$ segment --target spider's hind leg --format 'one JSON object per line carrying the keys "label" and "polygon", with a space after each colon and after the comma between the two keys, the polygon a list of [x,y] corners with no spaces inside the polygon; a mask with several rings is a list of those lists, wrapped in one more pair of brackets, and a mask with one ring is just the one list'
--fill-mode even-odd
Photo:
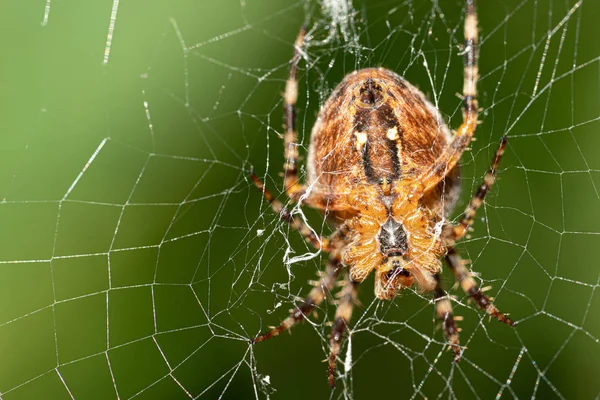
{"label": "spider's hind leg", "polygon": [[299,159],[296,125],[296,104],[298,96],[298,84],[296,76],[299,63],[301,59],[301,53],[305,35],[305,28],[302,26],[294,45],[294,55],[291,61],[289,73],[284,95],[284,127],[285,131],[284,138],[284,156],[286,161],[284,165],[284,183],[287,195],[293,200],[297,202],[306,191],[306,187],[299,183],[297,163]]}
{"label": "spider's hind leg", "polygon": [[479,76],[478,60],[479,56],[479,39],[478,20],[476,8],[476,0],[466,0],[466,9],[464,25],[464,56],[463,79],[463,108],[462,112],[463,122],[452,139],[447,145],[444,151],[434,163],[415,180],[422,185],[424,193],[431,190],[454,168],[459,161],[463,152],[467,149],[475,132],[478,123],[479,107],[477,96],[477,83]]}
{"label": "spider's hind leg", "polygon": [[301,321],[323,301],[327,293],[332,290],[341,270],[342,266],[339,256],[332,255],[327,265],[326,270],[322,275],[320,280],[309,293],[300,305],[291,311],[289,316],[278,326],[250,341],[253,343],[260,342],[279,335],[283,331],[290,329],[297,323]]}
{"label": "spider's hind leg", "polygon": [[305,240],[316,248],[326,252],[331,251],[331,240],[328,238],[319,236],[300,218],[291,214],[289,210],[278,200],[273,195],[265,186],[263,182],[252,172],[251,177],[256,187],[262,192],[266,200],[271,206],[274,212],[278,214],[282,220],[286,222],[303,236]]}

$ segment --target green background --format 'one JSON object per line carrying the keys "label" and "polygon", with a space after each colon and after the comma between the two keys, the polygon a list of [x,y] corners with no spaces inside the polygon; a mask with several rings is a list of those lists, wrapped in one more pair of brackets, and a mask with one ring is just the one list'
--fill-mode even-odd
{"label": "green background", "polygon": [[[480,97],[483,113],[472,151],[464,155],[462,210],[487,168],[498,139],[506,132],[510,139],[497,184],[480,213],[472,237],[459,247],[501,308],[519,323],[514,329],[489,320],[468,304],[460,290],[454,290],[456,314],[464,316],[462,342],[468,347],[460,365],[453,366],[427,296],[407,291],[390,303],[373,300],[372,277],[361,286],[351,336],[352,367],[332,393],[326,382],[327,320],[335,308],[325,304],[314,319],[279,338],[250,347],[247,340],[282,319],[325,262],[323,255],[286,265],[284,260],[314,252],[272,213],[247,178],[251,166],[277,195],[282,188],[281,98],[293,42],[303,21],[314,35],[306,50],[310,64],[301,63],[300,142],[307,144],[318,107],[345,73],[366,66],[385,66],[405,76],[435,102],[452,128],[460,124],[462,1],[356,1],[352,43],[335,34],[331,42],[319,45],[331,25],[318,4],[283,0],[169,1],[120,1],[109,54],[105,54],[113,1],[39,0],[4,0],[1,5],[0,150],[0,391],[1,399],[219,398],[439,398],[593,398],[600,394],[600,302],[599,283],[600,235],[600,62],[600,2],[586,0],[578,9],[573,1],[480,1],[480,24],[482,32]],[[318,232],[330,232],[318,214],[306,209],[307,218]]]}

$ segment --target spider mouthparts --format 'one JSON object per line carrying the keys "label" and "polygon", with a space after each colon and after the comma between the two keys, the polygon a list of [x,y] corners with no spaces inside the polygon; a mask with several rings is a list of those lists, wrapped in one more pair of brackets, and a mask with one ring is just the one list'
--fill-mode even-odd
{"label": "spider mouthparts", "polygon": [[411,273],[407,270],[399,266],[395,266],[392,270],[387,273],[389,279],[392,279],[398,276],[409,277]]}

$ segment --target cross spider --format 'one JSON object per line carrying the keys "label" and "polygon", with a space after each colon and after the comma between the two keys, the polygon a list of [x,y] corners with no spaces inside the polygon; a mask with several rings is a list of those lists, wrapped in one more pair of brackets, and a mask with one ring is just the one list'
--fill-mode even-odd
{"label": "cross spider", "polygon": [[457,224],[453,225],[444,217],[451,213],[459,194],[459,160],[473,137],[478,121],[478,106],[476,86],[478,78],[478,33],[475,0],[466,0],[464,59],[463,123],[452,135],[439,113],[420,91],[394,72],[383,68],[370,68],[352,72],[343,79],[323,106],[313,128],[308,156],[308,185],[299,184],[297,165],[299,159],[295,122],[297,91],[296,75],[305,33],[303,28],[297,38],[284,96],[285,124],[285,151],[284,178],[286,193],[291,199],[327,213],[337,228],[330,237],[319,237],[299,218],[292,215],[264,186],[253,173],[252,178],[276,213],[316,248],[330,253],[329,262],[319,281],[303,301],[279,326],[251,341],[257,343],[278,335],[306,317],[331,292],[342,269],[346,267],[348,276],[340,293],[331,335],[328,376],[330,385],[334,386],[335,363],[357,298],[357,285],[375,270],[375,294],[379,299],[390,300],[400,290],[415,285],[423,292],[433,291],[437,317],[442,321],[444,334],[454,352],[454,361],[460,360],[459,334],[449,297],[440,284],[441,258],[444,257],[463,290],[483,310],[500,321],[512,326],[513,322],[496,308],[479,287],[454,247],[457,240],[465,236],[473,222],[475,214],[495,180],[495,173],[506,145],[506,136],[502,139],[484,180]]}

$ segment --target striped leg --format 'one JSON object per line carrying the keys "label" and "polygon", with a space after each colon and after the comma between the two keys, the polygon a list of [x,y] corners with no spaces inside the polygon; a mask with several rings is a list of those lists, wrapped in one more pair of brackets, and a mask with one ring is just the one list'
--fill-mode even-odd
{"label": "striped leg", "polygon": [[434,291],[437,318],[442,321],[444,334],[450,344],[455,356],[454,361],[456,362],[460,361],[461,353],[459,342],[459,332],[460,332],[455,323],[455,318],[453,314],[453,309],[449,298],[447,294],[441,286],[440,278],[438,274],[434,276],[436,283],[436,287]]}
{"label": "striped leg", "polygon": [[498,148],[492,161],[490,168],[487,172],[481,185],[463,214],[462,218],[457,225],[453,227],[447,238],[449,244],[451,245],[458,240],[466,235],[469,229],[473,225],[475,215],[477,211],[481,206],[487,194],[492,186],[495,182],[497,168],[504,153],[507,141],[507,137],[505,135],[501,140]]}
{"label": "striped leg", "polygon": [[271,206],[274,212],[278,214],[282,220],[288,223],[291,227],[295,229],[303,236],[305,240],[316,248],[326,252],[331,251],[331,244],[332,240],[329,238],[319,236],[300,218],[291,214],[280,201],[276,199],[264,185],[262,181],[252,172],[251,177],[258,189],[263,192],[263,194],[266,200]]}
{"label": "striped leg", "polygon": [[478,38],[478,20],[475,5],[476,0],[467,0],[467,5],[464,29],[464,54],[463,113],[463,124],[469,126],[471,130],[464,133],[473,134],[477,123],[478,113],[478,109],[477,90],[476,85],[479,77],[478,68],[479,47]]}
{"label": "striped leg", "polygon": [[335,364],[344,338],[344,334],[348,328],[349,323],[352,315],[353,308],[356,303],[358,282],[354,281],[348,275],[345,285],[340,294],[339,303],[336,312],[330,340],[330,350],[328,374],[329,383],[332,389],[335,387]]}
{"label": "striped leg", "polygon": [[299,184],[297,164],[299,157],[297,141],[296,122],[296,105],[298,94],[298,83],[296,77],[298,64],[301,59],[301,51],[305,35],[305,28],[302,27],[294,45],[294,55],[292,59],[284,96],[284,102],[285,122],[284,127],[286,131],[284,137],[284,156],[286,161],[284,165],[284,183],[287,194],[291,199],[297,202],[306,191],[306,186]]}
{"label": "striped leg", "polygon": [[475,4],[475,0],[467,0],[464,28],[464,75],[463,98],[463,122],[441,156],[436,161],[431,168],[426,171],[414,181],[422,183],[424,193],[433,188],[453,169],[468,146],[475,132],[478,118],[477,82],[479,77],[478,68],[479,47],[478,42],[478,22]]}
{"label": "striped leg", "polygon": [[295,309],[291,311],[289,316],[277,327],[272,328],[270,331],[251,340],[252,343],[257,343],[271,338],[278,335],[282,332],[293,327],[297,323],[301,321],[323,301],[327,293],[331,291],[334,286],[342,267],[340,258],[337,254],[331,256],[325,272],[320,274],[321,278],[309,293],[302,303]]}
{"label": "striped leg", "polygon": [[456,278],[465,293],[470,296],[481,309],[491,316],[502,322],[511,326],[516,324],[504,314],[499,311],[492,303],[490,299],[479,287],[466,267],[464,262],[454,248],[450,248],[446,256],[446,259]]}

